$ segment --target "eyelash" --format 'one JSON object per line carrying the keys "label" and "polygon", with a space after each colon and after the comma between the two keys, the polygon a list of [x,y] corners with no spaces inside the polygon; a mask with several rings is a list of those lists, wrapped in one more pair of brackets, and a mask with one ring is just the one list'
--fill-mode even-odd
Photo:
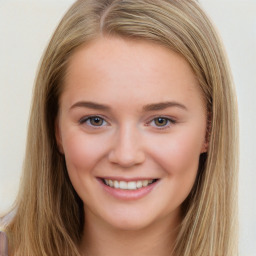
{"label": "eyelash", "polygon": [[[80,122],[78,123],[82,124],[87,123],[87,125],[97,129],[103,126],[106,126],[104,125],[98,125],[100,126],[94,125],[93,124],[92,125],[91,120],[97,118],[103,121],[104,122],[106,123],[104,124],[108,124],[108,123],[105,119],[105,118],[98,115],[95,115],[91,116],[84,117],[78,121]],[[90,122],[88,125],[87,121],[89,121]]]}
{"label": "eyelash", "polygon": [[[108,124],[104,117],[98,115],[95,115],[91,116],[84,117],[78,121],[80,122],[78,123],[83,124],[85,123],[89,126],[95,129],[101,128],[102,127],[107,125],[105,124]],[[161,119],[167,122],[167,124],[162,126],[152,125],[155,127],[160,130],[167,129],[171,127],[169,126],[176,124],[176,121],[168,117],[162,116],[156,116],[158,117],[151,118],[149,122],[146,123],[146,126],[151,126],[149,125],[153,122],[157,122],[155,121]],[[102,125],[96,126],[98,125],[93,125],[91,122],[93,118],[94,119],[97,118],[101,120],[104,124]],[[88,121],[91,123],[87,123]]]}
{"label": "eyelash", "polygon": [[170,126],[176,124],[176,121],[175,120],[168,117],[162,116],[159,116],[155,117],[148,122],[147,121],[147,126],[149,126],[152,122],[156,122],[157,118],[158,120],[161,119],[167,122],[168,123],[162,126],[157,126],[156,124],[152,125],[158,129],[158,130],[162,130],[170,128]]}

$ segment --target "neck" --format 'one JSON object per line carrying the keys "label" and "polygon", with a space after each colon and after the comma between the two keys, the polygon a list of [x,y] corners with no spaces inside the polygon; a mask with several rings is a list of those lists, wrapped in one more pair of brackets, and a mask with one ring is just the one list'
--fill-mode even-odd
{"label": "neck", "polygon": [[175,240],[177,236],[180,220],[178,215],[172,218],[164,219],[152,224],[149,226],[139,230],[121,230],[98,221],[97,217],[91,213],[87,213],[82,241],[80,247],[81,255],[86,256],[132,256],[168,256],[173,255],[172,253],[174,246]]}

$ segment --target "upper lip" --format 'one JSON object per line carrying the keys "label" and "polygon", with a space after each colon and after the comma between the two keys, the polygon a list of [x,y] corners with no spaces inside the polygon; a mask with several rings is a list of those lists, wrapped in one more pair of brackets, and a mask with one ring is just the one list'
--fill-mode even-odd
{"label": "upper lip", "polygon": [[124,181],[128,182],[131,181],[149,180],[153,180],[158,179],[160,178],[150,177],[125,177],[109,176],[105,176],[103,177],[99,177],[97,178],[109,180]]}

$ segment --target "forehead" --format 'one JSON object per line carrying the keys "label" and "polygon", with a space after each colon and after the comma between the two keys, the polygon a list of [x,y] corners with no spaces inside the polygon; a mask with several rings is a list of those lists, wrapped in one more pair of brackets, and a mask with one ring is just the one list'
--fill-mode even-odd
{"label": "forehead", "polygon": [[114,37],[109,38],[102,37],[78,48],[70,59],[64,85],[64,90],[63,95],[68,95],[71,102],[78,98],[87,97],[87,100],[92,100],[96,97],[103,102],[105,100],[113,102],[118,98],[129,100],[148,101],[151,97],[152,101],[161,101],[170,100],[175,97],[187,102],[191,96],[201,97],[201,93],[199,88],[197,79],[187,61],[178,54],[165,47],[155,43],[141,40],[133,40]]}

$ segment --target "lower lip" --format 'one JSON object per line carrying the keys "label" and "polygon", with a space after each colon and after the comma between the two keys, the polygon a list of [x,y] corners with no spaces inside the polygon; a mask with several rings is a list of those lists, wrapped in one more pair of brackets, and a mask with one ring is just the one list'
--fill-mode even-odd
{"label": "lower lip", "polygon": [[107,185],[100,179],[97,179],[101,182],[100,183],[104,190],[112,196],[118,199],[125,200],[136,200],[144,197],[150,193],[155,187],[158,184],[159,180],[145,187],[140,188],[135,190],[126,190],[114,188]]}

